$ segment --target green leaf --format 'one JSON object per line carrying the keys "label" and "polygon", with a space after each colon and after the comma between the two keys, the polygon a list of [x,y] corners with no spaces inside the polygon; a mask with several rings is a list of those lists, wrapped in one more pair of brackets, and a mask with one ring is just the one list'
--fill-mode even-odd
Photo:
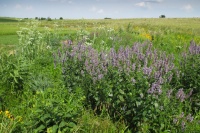
{"label": "green leaf", "polygon": [[52,129],[53,131],[53,133],[57,133],[58,127],[58,125],[54,125]]}
{"label": "green leaf", "polygon": [[158,106],[158,103],[154,103],[154,105],[157,109]]}
{"label": "green leaf", "polygon": [[124,95],[125,94],[123,90],[119,89],[121,90],[119,90],[120,94]]}
{"label": "green leaf", "polygon": [[136,105],[137,107],[141,105],[141,102],[137,101],[136,100]]}
{"label": "green leaf", "polygon": [[165,126],[162,122],[161,125],[160,130],[162,130]]}
{"label": "green leaf", "polygon": [[14,75],[17,76],[19,75],[18,70],[14,70]]}
{"label": "green leaf", "polygon": [[62,128],[68,124],[64,121],[63,121],[59,124],[59,128]]}
{"label": "green leaf", "polygon": [[16,78],[15,76],[14,79],[15,83],[19,83],[18,82]]}
{"label": "green leaf", "polygon": [[124,96],[119,95],[118,98],[119,96],[120,101],[124,102],[125,101],[123,97]]}
{"label": "green leaf", "polygon": [[69,121],[68,126],[72,128],[76,126],[76,124],[72,122],[70,122]]}
{"label": "green leaf", "polygon": [[44,125],[40,125],[36,130],[36,131],[41,132],[45,129],[45,126]]}
{"label": "green leaf", "polygon": [[72,115],[68,113],[69,114],[67,114],[63,117],[70,118],[72,117]]}

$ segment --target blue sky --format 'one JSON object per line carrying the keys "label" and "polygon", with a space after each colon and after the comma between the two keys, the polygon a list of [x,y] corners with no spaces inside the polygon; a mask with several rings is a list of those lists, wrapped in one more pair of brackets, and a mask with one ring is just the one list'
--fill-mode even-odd
{"label": "blue sky", "polygon": [[186,17],[200,17],[200,0],[0,0],[0,16],[14,17],[23,18],[47,17],[56,18],[62,17],[68,19],[79,19],[83,18],[88,19],[96,19],[108,17],[113,18],[157,18],[163,14],[168,18],[181,17],[181,18]]}

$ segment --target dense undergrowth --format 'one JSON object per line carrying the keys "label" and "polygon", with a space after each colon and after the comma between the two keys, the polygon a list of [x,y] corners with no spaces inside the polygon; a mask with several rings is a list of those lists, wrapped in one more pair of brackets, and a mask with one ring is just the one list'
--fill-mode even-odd
{"label": "dense undergrowth", "polygon": [[37,30],[38,21],[28,23],[28,28],[22,28],[18,31],[19,41],[19,47],[11,53],[4,53],[0,55],[0,93],[0,132],[45,132],[49,133],[64,132],[105,132],[109,133],[114,132],[170,132],[200,132],[200,103],[199,99],[200,79],[200,47],[193,41],[185,47],[185,50],[177,51],[174,56],[169,49],[163,49],[154,42],[152,36],[147,33],[141,33],[131,29],[129,24],[126,29],[116,29],[101,27],[96,28],[92,33],[84,29],[80,29],[74,36],[59,36],[56,24],[53,31],[46,27],[43,32]]}

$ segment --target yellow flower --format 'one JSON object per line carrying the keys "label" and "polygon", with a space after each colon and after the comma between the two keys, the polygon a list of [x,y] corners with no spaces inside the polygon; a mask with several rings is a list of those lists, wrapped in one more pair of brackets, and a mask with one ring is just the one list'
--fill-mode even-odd
{"label": "yellow flower", "polygon": [[152,36],[150,34],[146,33],[140,35],[145,38],[146,38],[151,41],[152,41]]}
{"label": "yellow flower", "polygon": [[7,118],[14,120],[14,118],[10,113],[9,111],[5,111],[5,114]]}
{"label": "yellow flower", "polygon": [[5,111],[5,113],[8,117],[9,113],[10,115],[9,111]]}

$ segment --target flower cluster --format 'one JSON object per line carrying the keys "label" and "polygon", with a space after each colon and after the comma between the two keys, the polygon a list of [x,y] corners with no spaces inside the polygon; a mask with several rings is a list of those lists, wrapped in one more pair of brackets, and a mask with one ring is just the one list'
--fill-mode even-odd
{"label": "flower cluster", "polygon": [[150,34],[146,33],[142,34],[141,35],[141,36],[151,41],[152,41],[152,36]]}
{"label": "flower cluster", "polygon": [[194,41],[191,41],[190,43],[189,52],[190,54],[195,55],[199,55],[200,53],[200,46],[197,45],[197,43],[196,45]]}
{"label": "flower cluster", "polygon": [[12,120],[14,120],[13,114],[12,116],[11,113],[8,111],[2,112],[4,111],[0,111],[0,115],[3,114],[8,118]]}
{"label": "flower cluster", "polygon": [[173,123],[176,124],[180,124],[178,123],[182,124],[180,125],[183,131],[185,130],[186,124],[187,122],[191,122],[195,119],[194,118],[191,114],[188,114],[186,117],[183,111],[180,115],[173,119]]}
{"label": "flower cluster", "polygon": [[[136,42],[132,47],[126,46],[128,47],[121,47],[117,50],[112,48],[107,52],[99,52],[90,46],[87,46],[82,42],[77,45],[73,45],[64,43],[63,50],[58,50],[58,53],[53,53],[54,59],[54,65],[56,66],[57,62],[63,65],[63,73],[65,72],[64,69],[68,67],[68,60],[72,60],[76,63],[82,63],[81,67],[81,74],[84,74],[85,70],[91,76],[94,82],[95,82],[104,78],[110,68],[118,70],[118,72],[125,72],[130,77],[130,81],[137,82],[133,74],[139,72],[143,73],[144,77],[149,80],[149,90],[146,91],[151,94],[162,94],[162,85],[165,83],[169,83],[172,79],[173,74],[172,71],[174,68],[173,60],[173,56],[168,56],[164,53],[160,53],[153,49],[151,44],[145,43],[141,44]],[[179,73],[177,71],[177,76]]]}

